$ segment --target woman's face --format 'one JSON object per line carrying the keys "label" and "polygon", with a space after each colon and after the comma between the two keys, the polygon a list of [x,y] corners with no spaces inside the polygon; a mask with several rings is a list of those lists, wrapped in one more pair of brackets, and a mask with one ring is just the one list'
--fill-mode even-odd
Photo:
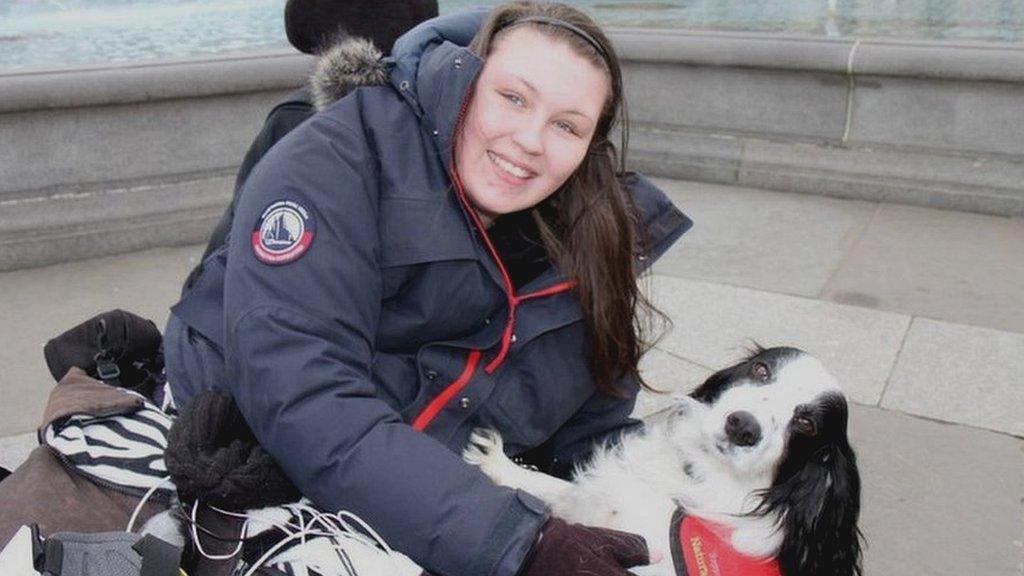
{"label": "woman's face", "polygon": [[530,27],[523,26],[506,32],[492,49],[477,80],[456,147],[456,166],[469,200],[487,226],[498,216],[532,207],[545,199],[561,186],[580,164],[587,151],[610,88],[606,73],[575,52],[566,43],[552,39]]}

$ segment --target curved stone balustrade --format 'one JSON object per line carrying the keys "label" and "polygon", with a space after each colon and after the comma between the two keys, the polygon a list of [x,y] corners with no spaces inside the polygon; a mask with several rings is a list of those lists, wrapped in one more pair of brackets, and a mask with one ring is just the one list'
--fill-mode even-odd
{"label": "curved stone balustrade", "polygon": [[[611,33],[624,60],[632,128],[630,157],[632,166],[656,175],[845,197],[908,203],[1024,217],[1024,47],[1002,44],[805,38],[761,34],[619,29]],[[0,74],[0,248],[0,271],[153,246],[203,242],[231,194],[234,171],[267,112],[284,93],[303,82],[311,58],[288,51],[92,68]]]}

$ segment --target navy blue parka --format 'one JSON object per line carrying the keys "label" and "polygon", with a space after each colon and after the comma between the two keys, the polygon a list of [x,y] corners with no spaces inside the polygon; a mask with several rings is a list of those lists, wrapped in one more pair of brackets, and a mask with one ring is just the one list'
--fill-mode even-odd
{"label": "navy blue parka", "polygon": [[[637,386],[625,382],[626,399],[595,392],[586,357],[583,315],[564,277],[553,267],[518,289],[512,288],[454,185],[451,173],[453,136],[460,111],[483,62],[464,47],[479,26],[480,14],[444,17],[420,25],[395,44],[387,85],[358,89],[289,133],[254,167],[239,198],[228,244],[208,257],[191,291],[172,309],[165,349],[169,380],[179,402],[207,387],[229,389],[260,442],[277,460],[299,489],[325,510],[350,509],[369,523],[393,546],[430,571],[453,576],[512,576],[519,570],[549,512],[541,502],[526,493],[498,486],[459,457],[473,427],[486,426],[501,431],[511,456],[529,451],[544,462],[572,461],[586,453],[594,441],[636,424],[629,418]],[[648,251],[640,264],[651,263],[691,225],[656,187],[636,175],[628,183],[645,220]],[[268,231],[268,214],[282,206],[297,207],[307,248],[270,265],[256,255]]]}

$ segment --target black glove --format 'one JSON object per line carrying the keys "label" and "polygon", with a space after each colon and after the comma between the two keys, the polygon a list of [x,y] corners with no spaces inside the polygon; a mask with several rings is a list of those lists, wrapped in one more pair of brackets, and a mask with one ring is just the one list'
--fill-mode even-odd
{"label": "black glove", "polygon": [[639,535],[612,530],[567,523],[557,518],[551,518],[542,529],[540,538],[533,548],[531,555],[520,572],[520,576],[583,576],[626,576],[628,568],[649,564],[650,558],[646,541]]}
{"label": "black glove", "polygon": [[164,455],[166,467],[173,480],[182,501],[189,502],[198,499],[205,503],[232,511],[239,511],[283,504],[297,501],[301,495],[271,456],[262,449],[229,393],[209,390],[196,395],[171,426]]}

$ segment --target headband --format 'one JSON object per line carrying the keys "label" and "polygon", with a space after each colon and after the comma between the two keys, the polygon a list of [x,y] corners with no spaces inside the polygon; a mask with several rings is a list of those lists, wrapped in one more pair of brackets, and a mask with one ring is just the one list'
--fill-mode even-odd
{"label": "headband", "polygon": [[530,16],[515,20],[503,27],[507,29],[520,24],[527,23],[537,23],[544,24],[567,30],[571,32],[591,45],[600,56],[607,62],[608,56],[604,48],[590,35],[582,29],[568,22],[556,18],[541,16]]}

